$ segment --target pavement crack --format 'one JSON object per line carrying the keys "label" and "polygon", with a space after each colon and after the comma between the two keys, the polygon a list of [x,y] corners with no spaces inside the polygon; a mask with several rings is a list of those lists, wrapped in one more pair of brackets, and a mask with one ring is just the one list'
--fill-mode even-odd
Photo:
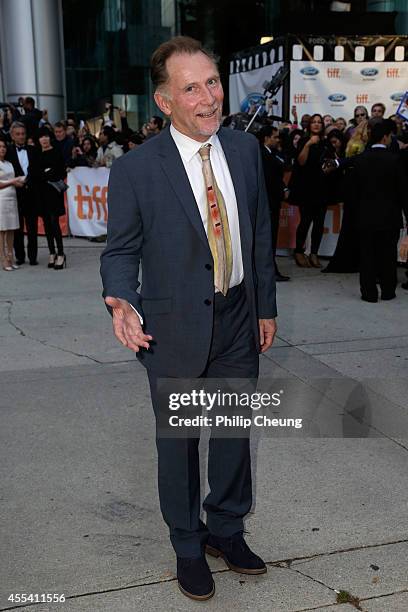
{"label": "pavement crack", "polygon": [[337,549],[337,550],[298,557],[288,558],[290,559],[284,559],[272,562],[268,562],[269,565],[278,565],[285,564],[289,567],[295,562],[306,562],[323,557],[346,553],[375,548],[379,548],[385,546],[391,546],[396,544],[407,543],[408,539],[401,539],[392,541],[374,544],[370,544],[351,547],[343,549]]}
{"label": "pavement crack", "polygon": [[26,333],[20,328],[15,324],[11,317],[14,304],[11,300],[7,300],[3,302],[6,304],[7,312],[7,321],[11,327],[12,327],[22,336],[26,337]]}
{"label": "pavement crack", "polygon": [[11,327],[13,327],[18,333],[20,335],[28,339],[38,343],[48,348],[52,348],[65,353],[78,357],[82,357],[100,365],[100,364],[104,363],[88,355],[80,353],[67,349],[61,347],[53,344],[48,343],[47,341],[36,338],[27,333],[14,322],[12,318],[12,310],[14,305],[13,301],[9,300],[5,300],[7,307],[7,320]]}
{"label": "pavement crack", "polygon": [[[322,582],[306,574],[295,568],[291,569],[291,564],[295,561],[307,561],[326,556],[366,549],[379,547],[408,542],[408,538],[389,542],[352,547],[345,549],[341,549],[324,553],[319,553],[307,556],[297,557],[272,561],[267,561],[266,565],[273,567],[278,567],[284,569],[290,569],[322,585],[334,593],[338,593],[336,590]],[[110,593],[120,592],[147,586],[153,586],[167,582],[173,582],[177,580],[176,576],[170,574],[170,576],[150,581],[146,581],[147,575],[145,581],[134,584],[128,584],[108,589],[104,589],[75,594],[66,596],[66,600],[80,599],[86,597],[102,595]],[[37,607],[40,603],[25,603],[22,605],[0,608],[0,612],[6,612],[23,608]],[[338,605],[336,603],[320,605],[316,607],[299,609],[292,612],[307,612],[331,606]],[[384,594],[366,598],[361,598],[362,601],[403,593],[408,591],[408,589],[392,593]],[[232,571],[226,567],[224,568],[212,571],[213,575]]]}

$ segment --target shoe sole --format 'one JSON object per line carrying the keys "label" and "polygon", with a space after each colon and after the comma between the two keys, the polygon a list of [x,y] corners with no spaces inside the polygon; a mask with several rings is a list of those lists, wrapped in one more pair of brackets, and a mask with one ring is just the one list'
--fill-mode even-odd
{"label": "shoe sole", "polygon": [[205,601],[213,597],[215,593],[215,585],[214,583],[212,591],[208,594],[204,595],[195,595],[187,591],[181,586],[179,582],[178,581],[178,586],[180,590],[184,595],[193,600],[198,601]]}
{"label": "shoe sole", "polygon": [[206,550],[205,548],[206,553],[214,557],[218,558],[222,558],[226,564],[229,568],[231,570],[237,573],[251,575],[256,575],[263,574],[267,572],[267,567],[259,569],[253,569],[241,568],[231,564],[223,553],[217,549],[213,548],[212,546],[206,545]]}

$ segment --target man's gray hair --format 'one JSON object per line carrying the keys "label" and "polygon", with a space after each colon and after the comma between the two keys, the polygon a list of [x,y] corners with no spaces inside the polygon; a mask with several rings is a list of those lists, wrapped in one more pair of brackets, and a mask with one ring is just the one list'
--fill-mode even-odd
{"label": "man's gray hair", "polygon": [[10,129],[10,131],[17,128],[22,128],[26,129],[26,128],[25,124],[20,121],[15,121],[11,124]]}

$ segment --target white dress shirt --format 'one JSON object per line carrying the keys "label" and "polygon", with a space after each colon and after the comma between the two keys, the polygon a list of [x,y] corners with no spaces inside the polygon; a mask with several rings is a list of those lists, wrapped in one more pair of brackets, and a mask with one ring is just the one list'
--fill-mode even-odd
{"label": "white dress shirt", "polygon": [[21,149],[23,150],[17,150],[17,154],[19,162],[25,176],[27,176],[29,163],[27,150],[25,149]]}
{"label": "white dress shirt", "polygon": [[215,133],[205,142],[201,143],[179,132],[174,126],[170,124],[170,133],[178,149],[190,183],[202,220],[204,228],[207,234],[207,224],[208,208],[205,183],[202,168],[202,161],[198,152],[200,148],[211,143],[210,158],[211,164],[217,184],[223,196],[226,207],[231,238],[233,262],[230,283],[231,288],[241,283],[244,278],[237,202],[235,192],[225,155],[218,137]]}

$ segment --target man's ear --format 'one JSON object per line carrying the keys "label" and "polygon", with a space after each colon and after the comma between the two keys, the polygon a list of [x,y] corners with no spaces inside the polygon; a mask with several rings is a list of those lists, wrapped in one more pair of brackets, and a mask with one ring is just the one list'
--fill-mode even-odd
{"label": "man's ear", "polygon": [[154,94],[154,99],[156,103],[159,108],[165,115],[170,116],[171,114],[171,103],[170,99],[166,96],[157,91]]}

